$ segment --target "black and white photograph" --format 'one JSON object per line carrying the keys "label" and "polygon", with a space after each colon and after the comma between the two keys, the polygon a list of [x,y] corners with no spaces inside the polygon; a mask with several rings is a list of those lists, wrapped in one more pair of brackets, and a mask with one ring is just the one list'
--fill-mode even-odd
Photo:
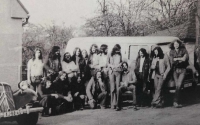
{"label": "black and white photograph", "polygon": [[200,117],[200,0],[0,0],[0,125],[200,125],[199,115]]}

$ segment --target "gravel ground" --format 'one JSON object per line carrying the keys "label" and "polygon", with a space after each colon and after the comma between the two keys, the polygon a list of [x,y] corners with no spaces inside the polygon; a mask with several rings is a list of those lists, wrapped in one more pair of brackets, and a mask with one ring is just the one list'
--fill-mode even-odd
{"label": "gravel ground", "polygon": [[[198,103],[196,104],[188,105],[178,109],[171,107],[167,107],[160,109],[154,109],[145,107],[137,111],[134,111],[132,107],[124,107],[122,111],[117,111],[110,109],[97,109],[93,110],[89,109],[86,109],[82,111],[75,111],[73,112],[60,115],[48,117],[40,117],[37,125],[200,125],[200,118],[199,120],[200,112],[200,104]],[[5,123],[0,123],[0,124],[5,125],[17,125],[17,123],[15,122],[3,122]]]}

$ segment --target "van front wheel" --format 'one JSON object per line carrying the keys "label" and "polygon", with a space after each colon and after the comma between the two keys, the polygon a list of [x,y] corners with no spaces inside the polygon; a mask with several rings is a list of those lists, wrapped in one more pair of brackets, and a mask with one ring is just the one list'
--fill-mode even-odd
{"label": "van front wheel", "polygon": [[28,125],[26,124],[31,125],[36,125],[38,121],[39,113],[37,112],[33,112],[35,113],[25,114],[18,116],[16,120],[19,125]]}

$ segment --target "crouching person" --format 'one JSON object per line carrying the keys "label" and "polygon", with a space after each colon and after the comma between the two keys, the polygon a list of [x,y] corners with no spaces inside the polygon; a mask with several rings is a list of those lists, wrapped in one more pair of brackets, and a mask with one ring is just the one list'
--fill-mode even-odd
{"label": "crouching person", "polygon": [[58,95],[58,100],[56,105],[55,103],[55,107],[52,110],[53,115],[59,114],[61,113],[65,113],[73,110],[73,105],[72,103],[73,99],[71,94],[71,90],[72,88],[68,80],[66,72],[62,71],[60,71],[58,76],[53,82],[52,86],[54,93]]}
{"label": "crouching person", "polygon": [[138,110],[137,106],[136,105],[136,89],[135,85],[136,81],[136,77],[134,71],[128,69],[128,64],[127,62],[123,62],[122,65],[122,70],[123,70],[122,74],[122,78],[120,86],[118,90],[117,91],[117,106],[116,111],[120,111],[122,108],[122,94],[127,91],[131,91],[133,96],[133,104],[134,108],[132,109],[137,110]]}
{"label": "crouching person", "polygon": [[[71,95],[70,97],[70,93],[68,96],[64,96],[61,94],[59,94],[54,90],[53,85],[51,81],[51,78],[47,77],[47,79],[43,81],[43,83],[39,86],[38,87],[38,97],[40,102],[39,102],[41,106],[43,106],[44,109],[42,113],[42,116],[46,116],[59,114],[61,112],[58,110],[62,110],[63,108],[67,109],[63,106],[65,106],[67,102],[71,102],[73,100],[72,97]],[[51,109],[51,112],[49,112],[50,110],[48,109]]]}
{"label": "crouching person", "polygon": [[52,85],[51,87],[52,83],[50,80],[50,78],[46,78],[48,79],[44,81],[43,80],[42,85],[41,84],[38,88],[38,97],[40,105],[44,108],[42,114],[42,116],[47,116],[51,115],[49,113],[49,109],[53,107],[54,103],[58,100],[55,100],[59,97],[58,96],[57,94],[53,94]]}
{"label": "crouching person", "polygon": [[108,96],[107,93],[106,88],[107,88],[103,80],[102,75],[100,71],[97,71],[95,75],[91,78],[87,86],[86,93],[89,100],[89,102],[88,102],[91,108],[93,109],[97,107],[97,103],[99,103],[101,108],[101,109],[105,109],[106,108],[107,96]]}
{"label": "crouching person", "polygon": [[72,82],[73,83],[72,87],[72,91],[74,106],[75,110],[83,110],[85,101],[85,85],[82,79],[81,74],[77,74],[77,78],[73,77]]}

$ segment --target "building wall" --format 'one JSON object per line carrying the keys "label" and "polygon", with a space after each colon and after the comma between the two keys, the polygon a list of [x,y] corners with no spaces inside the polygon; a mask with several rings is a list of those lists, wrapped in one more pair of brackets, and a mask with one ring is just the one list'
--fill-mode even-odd
{"label": "building wall", "polygon": [[[15,18],[11,17],[11,13],[14,5],[19,3],[12,4],[13,0],[1,0],[0,9],[0,55],[0,81],[6,82],[10,84],[13,90],[16,90],[17,88],[17,84],[20,82],[21,78],[20,79],[21,69],[20,71],[22,60],[22,35],[23,31],[22,26],[22,19],[19,17]],[[17,10],[18,12],[18,7],[14,7],[16,12]],[[13,1],[16,2],[16,0]]]}

